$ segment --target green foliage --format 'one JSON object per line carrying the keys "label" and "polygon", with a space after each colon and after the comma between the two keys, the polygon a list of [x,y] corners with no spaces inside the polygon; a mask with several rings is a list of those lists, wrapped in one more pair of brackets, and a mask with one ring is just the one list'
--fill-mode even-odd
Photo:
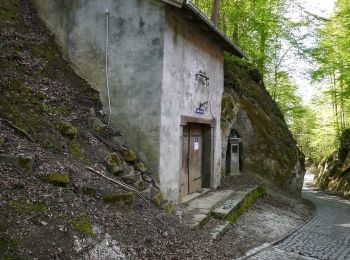
{"label": "green foliage", "polygon": [[[297,27],[305,26],[305,23],[296,23],[287,18],[287,12],[291,7],[294,1],[282,0],[263,0],[259,1],[253,0],[226,0],[221,2],[219,19],[217,22],[218,26],[250,57],[251,63],[264,75],[270,73],[275,67],[280,65],[280,60],[284,58],[282,47],[282,42],[285,41],[297,47],[295,36],[293,34],[293,29]],[[203,12],[209,17],[211,13],[213,1],[201,0],[194,0],[193,3]]]}
{"label": "green foliage", "polygon": [[[349,103],[350,93],[350,72],[349,68],[350,64],[350,0],[337,0],[336,7],[330,19],[324,23],[322,27],[318,30],[318,45],[313,51],[313,56],[317,65],[312,75],[314,80],[322,83],[326,86],[318,97],[318,101],[313,104],[318,107],[318,113],[322,110],[323,116],[320,122],[321,127],[316,137],[322,150],[326,150],[329,154],[339,146],[339,139],[345,129],[349,127],[350,101]],[[327,132],[327,137],[322,133]],[[320,154],[319,158],[326,155]],[[318,138],[324,138],[322,141]]]}

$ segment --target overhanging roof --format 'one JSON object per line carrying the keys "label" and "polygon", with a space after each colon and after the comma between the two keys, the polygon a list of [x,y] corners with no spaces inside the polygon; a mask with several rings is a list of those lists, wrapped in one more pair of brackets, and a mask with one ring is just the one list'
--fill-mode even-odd
{"label": "overhanging roof", "polygon": [[180,8],[184,9],[191,14],[191,18],[199,23],[203,29],[210,33],[213,33],[214,37],[222,43],[225,50],[230,52],[241,58],[248,58],[246,54],[218,27],[189,0],[161,0],[164,2],[171,4]]}

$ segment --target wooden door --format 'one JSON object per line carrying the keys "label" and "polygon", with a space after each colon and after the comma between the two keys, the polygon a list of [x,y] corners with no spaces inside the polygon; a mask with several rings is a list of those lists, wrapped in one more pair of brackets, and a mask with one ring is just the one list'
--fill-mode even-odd
{"label": "wooden door", "polygon": [[201,126],[197,124],[190,125],[190,130],[189,153],[189,192],[190,194],[201,190],[202,186],[202,167],[203,137],[203,133]]}
{"label": "wooden door", "polygon": [[181,178],[181,195],[183,196],[202,190],[202,180],[203,140],[203,132],[200,124],[192,124],[183,127],[182,142],[182,155]]}
{"label": "wooden door", "polygon": [[184,125],[183,129],[182,140],[182,158],[181,177],[181,195],[184,196],[189,194],[189,127]]}

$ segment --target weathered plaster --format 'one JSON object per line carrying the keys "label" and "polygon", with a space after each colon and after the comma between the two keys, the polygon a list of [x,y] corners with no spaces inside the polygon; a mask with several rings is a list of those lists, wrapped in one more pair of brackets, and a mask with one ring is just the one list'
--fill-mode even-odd
{"label": "weathered plaster", "polygon": [[[34,0],[41,17],[54,34],[66,58],[70,62],[77,73],[88,81],[100,93],[105,112],[108,113],[108,104],[106,88],[105,67],[106,15],[105,10],[109,9],[109,77],[113,126],[124,131],[130,145],[137,151],[158,180],[165,199],[180,200],[180,159],[181,131],[180,120],[181,116],[192,116],[215,120],[212,139],[213,158],[211,187],[216,188],[220,182],[221,152],[221,134],[220,125],[221,103],[223,88],[223,51],[220,44],[214,40],[197,26],[184,18],[183,10],[159,1],[147,0],[103,0],[99,1],[89,0]],[[194,113],[200,102],[209,102],[204,115]],[[202,78],[194,76],[202,70],[209,78],[209,87],[202,83]]]}
{"label": "weathered plaster", "polygon": [[160,117],[160,108],[163,60],[164,2],[148,0],[102,0],[98,1],[92,0],[81,0],[77,1],[65,0],[34,0],[41,17],[54,34],[59,45],[62,49],[64,55],[79,75],[86,79],[93,87],[99,91],[104,105],[104,110],[108,114],[105,71],[106,15],[105,10],[109,9],[109,79],[112,113],[112,125],[124,131],[129,143],[141,155],[157,178],[158,168]]}
{"label": "weathered plaster", "polygon": [[[213,41],[205,34],[179,14],[179,10],[172,7],[166,7],[166,26],[164,38],[163,86],[162,90],[161,113],[160,150],[161,158],[159,168],[161,187],[165,197],[174,200],[178,200],[180,195],[180,164],[181,136],[180,119],[181,115],[200,117],[207,119],[215,119],[216,123],[214,127],[214,145],[213,150],[214,154],[212,188],[216,188],[219,184],[220,180],[221,154],[221,136],[220,127],[221,103],[223,88],[223,53],[220,45]],[[194,113],[200,102],[209,101],[208,108],[203,116]],[[205,71],[207,76],[210,78],[208,86],[201,84],[200,80],[196,80],[195,74],[201,72]]]}

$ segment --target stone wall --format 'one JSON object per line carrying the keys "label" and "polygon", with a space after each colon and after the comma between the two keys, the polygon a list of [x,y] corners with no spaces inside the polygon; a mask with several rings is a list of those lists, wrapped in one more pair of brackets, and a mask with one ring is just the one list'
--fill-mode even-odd
{"label": "stone wall", "polygon": [[340,140],[340,146],[339,150],[330,155],[325,161],[319,164],[315,173],[315,179],[317,187],[330,193],[344,197],[350,199],[350,129],[346,129],[343,133]]}
{"label": "stone wall", "polygon": [[[304,175],[304,157],[298,148],[295,141],[284,120],[282,114],[273,100],[265,88],[261,75],[256,70],[252,69],[247,65],[240,64],[236,61],[225,60],[225,81],[222,108],[222,118],[221,122],[222,132],[222,152],[223,162],[225,161],[228,137],[232,128],[236,130],[242,139],[243,153],[242,161],[243,165],[243,172],[253,172],[257,174],[272,186],[297,195],[301,194]],[[223,173],[225,170],[225,164],[223,164]]]}

